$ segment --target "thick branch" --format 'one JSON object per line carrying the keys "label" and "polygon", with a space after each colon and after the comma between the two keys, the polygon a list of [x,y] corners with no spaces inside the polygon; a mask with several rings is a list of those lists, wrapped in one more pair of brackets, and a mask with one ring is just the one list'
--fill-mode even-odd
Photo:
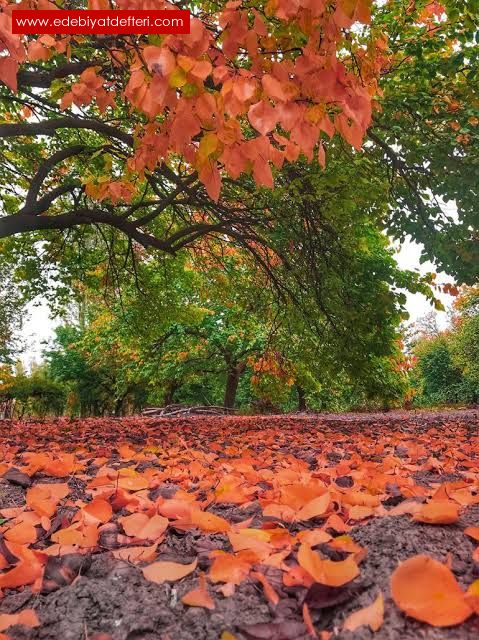
{"label": "thick branch", "polygon": [[49,88],[54,80],[68,77],[70,75],[78,75],[90,67],[95,66],[95,61],[80,61],[66,64],[61,66],[46,70],[34,70],[36,71],[21,70],[18,74],[17,78],[19,87],[26,87]]}
{"label": "thick branch", "polygon": [[115,127],[93,119],[87,119],[67,117],[39,122],[8,124],[0,124],[0,138],[10,138],[22,136],[53,135],[58,129],[82,129],[94,131],[107,137],[121,141],[129,146],[133,146],[134,141],[133,136]]}
{"label": "thick branch", "polygon": [[96,209],[85,209],[77,209],[71,213],[54,216],[43,216],[16,214],[0,218],[0,238],[6,237],[30,231],[51,230],[65,230],[81,225],[106,224],[119,230],[143,246],[159,249],[168,253],[174,253],[169,243],[148,234],[139,229],[132,223],[112,213]]}
{"label": "thick branch", "polygon": [[[33,210],[37,204],[38,195],[45,179],[53,168],[67,158],[80,154],[85,149],[85,145],[75,145],[75,146],[60,150],[55,153],[41,164],[31,182],[30,188],[26,198],[24,207],[20,213],[33,213]],[[37,210],[40,212],[46,210],[45,208],[41,209]]]}

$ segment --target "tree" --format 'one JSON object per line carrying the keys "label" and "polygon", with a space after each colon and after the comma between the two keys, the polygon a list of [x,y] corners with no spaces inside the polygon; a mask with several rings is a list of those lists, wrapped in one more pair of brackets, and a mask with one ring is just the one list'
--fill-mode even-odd
{"label": "tree", "polygon": [[57,328],[54,344],[46,353],[48,375],[55,381],[64,385],[69,393],[68,401],[70,411],[82,415],[98,415],[113,414],[117,416],[123,415],[125,411],[125,404],[129,400],[135,410],[141,409],[146,395],[142,383],[143,377],[132,345],[126,345],[114,334],[115,324],[110,321],[110,316],[104,312],[94,320],[89,328],[82,330],[68,325]]}
{"label": "tree", "polygon": [[[479,247],[477,242],[478,224],[478,210],[475,175],[478,163],[479,113],[477,74],[479,66],[477,39],[479,20],[479,8],[475,0],[446,0],[435,2],[414,0],[408,3],[395,0],[379,5],[375,14],[374,26],[387,33],[391,65],[384,71],[380,85],[384,94],[381,100],[382,110],[376,112],[369,135],[384,163],[390,185],[388,230],[395,238],[402,239],[408,234],[424,246],[423,261],[431,260],[442,270],[454,275],[459,282],[474,283],[478,277]],[[457,206],[457,216],[444,205]]]}
{"label": "tree", "polygon": [[48,378],[45,371],[40,368],[28,375],[24,374],[16,375],[12,380],[11,384],[5,393],[6,397],[15,401],[15,414],[21,418],[26,415],[32,415],[43,417],[50,415],[58,416],[62,414],[65,404],[65,391],[64,387]]}
{"label": "tree", "polygon": [[469,383],[473,392],[473,401],[477,402],[479,399],[479,288],[477,285],[473,287],[464,288],[456,302],[455,306],[459,314],[455,319],[455,329],[452,336],[451,345],[451,350],[453,359],[456,366],[460,368],[463,373],[464,377]]}
{"label": "tree", "polygon": [[[224,233],[245,244],[255,210],[240,204],[234,190],[226,188],[220,201],[221,169],[235,179],[242,173],[252,174],[257,184],[272,186],[271,162],[279,168],[286,158],[302,152],[312,158],[322,130],[330,135],[337,131],[359,147],[370,120],[381,60],[375,38],[359,39],[352,28],[355,21],[370,22],[369,1],[339,2],[333,11],[261,3],[254,9],[226,4],[196,3],[190,34],[161,37],[118,36],[110,42],[96,36],[86,38],[29,36],[24,39],[9,33],[11,8],[39,7],[36,0],[6,4],[0,25],[3,47],[12,57],[0,67],[1,78],[11,91],[4,93],[4,104],[14,120],[0,126],[0,136],[9,150],[23,149],[20,176],[27,195],[9,192],[9,214],[0,220],[0,237],[31,230],[66,229],[81,224],[109,224],[141,244],[173,253],[205,233]],[[280,125],[290,138],[268,136]],[[2,165],[5,175],[19,177],[7,161]],[[174,227],[166,225],[165,216],[173,216]],[[137,3],[120,2],[117,7],[126,8]],[[56,8],[53,3],[43,2],[42,7]]]}
{"label": "tree", "polygon": [[[0,66],[0,77],[9,87],[1,92],[5,123],[0,126],[3,153],[0,160],[5,215],[0,218],[0,237],[36,230],[50,240],[52,230],[64,232],[79,226],[109,227],[126,236],[131,242],[173,254],[207,234],[245,247],[263,268],[269,268],[260,249],[270,237],[263,229],[274,225],[276,219],[265,217],[251,184],[272,187],[274,174],[301,156],[323,163],[338,148],[354,162],[367,134],[363,157],[369,174],[390,180],[389,207],[380,222],[401,239],[409,232],[424,243],[427,256],[437,258],[441,266],[469,282],[478,268],[474,237],[477,226],[476,198],[462,185],[470,183],[477,157],[478,106],[473,81],[478,56],[472,46],[478,11],[472,1],[373,3],[369,0],[339,0],[335,3],[291,4],[282,0],[248,6],[229,3],[195,2],[191,35],[159,37],[119,36],[109,40],[99,37],[12,36],[8,26],[13,3],[5,5],[0,26],[4,50],[11,55]],[[440,213],[439,198],[458,203],[460,224],[455,224]],[[23,0],[20,8],[56,7],[47,1]],[[118,6],[126,8],[139,4],[123,0]],[[457,38],[461,44],[459,52],[450,44]]]}
{"label": "tree", "polygon": [[18,333],[22,323],[24,302],[21,293],[15,285],[9,269],[0,269],[0,365],[11,364],[12,360],[18,349]]}
{"label": "tree", "polygon": [[412,373],[412,377],[418,392],[417,402],[427,404],[470,404],[478,401],[479,393],[479,323],[477,286],[463,288],[454,304],[455,310],[450,328],[446,331],[419,335],[412,347],[416,362]]}
{"label": "tree", "polygon": [[[83,299],[84,327],[73,341],[72,354],[77,354],[95,373],[105,371],[104,383],[112,398],[131,381],[139,388],[146,388],[148,403],[222,404],[249,408],[255,399],[282,408],[296,407],[298,392],[303,392],[312,408],[329,408],[401,400],[404,376],[396,370],[398,352],[397,331],[404,312],[404,288],[431,295],[428,286],[411,273],[399,271],[385,235],[375,225],[384,208],[382,181],[369,182],[370,188],[356,192],[356,184],[368,183],[368,176],[353,164],[339,171],[343,158],[333,156],[325,171],[305,164],[281,175],[275,193],[259,193],[256,198],[267,214],[275,217],[277,224],[267,231],[272,251],[262,253],[282,295],[278,296],[269,285],[270,278],[245,251],[209,237],[176,257],[158,254],[137,262],[137,270],[129,275],[124,270],[110,279],[110,263],[100,263],[73,287],[73,298]],[[290,262],[274,259],[288,244],[292,245]],[[97,252],[91,248],[81,256],[92,267]],[[314,272],[306,288],[302,274]],[[80,379],[79,374],[70,367],[70,380]]]}

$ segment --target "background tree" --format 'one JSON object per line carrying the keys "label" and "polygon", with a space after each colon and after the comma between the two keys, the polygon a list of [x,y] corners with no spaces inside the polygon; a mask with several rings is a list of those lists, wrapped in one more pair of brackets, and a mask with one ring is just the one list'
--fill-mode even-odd
{"label": "background tree", "polygon": [[468,404],[477,403],[479,399],[479,369],[477,365],[479,353],[479,312],[477,287],[464,287],[455,303],[455,311],[451,326],[448,330],[433,334],[420,334],[412,348],[416,361],[411,377],[417,389],[417,403],[428,405],[455,404]]}
{"label": "background tree", "polygon": [[8,268],[1,268],[0,262],[0,366],[6,364],[11,364],[19,348],[19,332],[22,324],[24,307],[24,299],[20,291],[13,281],[12,270]]}

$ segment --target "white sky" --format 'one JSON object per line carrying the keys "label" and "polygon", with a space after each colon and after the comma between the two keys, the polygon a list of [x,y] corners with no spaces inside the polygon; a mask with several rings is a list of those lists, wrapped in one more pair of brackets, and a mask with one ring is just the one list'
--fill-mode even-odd
{"label": "white sky", "polygon": [[[58,323],[51,319],[46,301],[41,301],[38,306],[30,305],[28,310],[30,316],[24,325],[23,338],[26,348],[22,360],[25,366],[30,367],[32,362],[40,362],[42,352],[45,348],[45,342],[53,338],[54,328]],[[437,271],[432,263],[419,264],[420,246],[411,242],[405,242],[397,255],[399,266],[404,269],[416,270],[422,274]],[[410,315],[410,321],[414,321],[428,313],[435,310],[422,294],[411,294],[407,293],[407,309]],[[443,294],[436,294],[442,301],[446,309],[451,307],[453,300],[451,296]],[[436,312],[439,327],[444,328],[447,323],[447,314],[443,312]],[[443,284],[454,280],[444,274],[438,274],[437,282]]]}

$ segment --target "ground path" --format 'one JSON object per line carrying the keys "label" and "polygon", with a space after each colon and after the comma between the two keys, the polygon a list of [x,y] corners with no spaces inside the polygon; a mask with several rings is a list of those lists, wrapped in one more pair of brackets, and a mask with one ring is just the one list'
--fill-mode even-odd
{"label": "ground path", "polygon": [[[433,412],[341,415],[155,419],[143,418],[0,422],[0,629],[6,637],[24,640],[217,640],[299,640],[312,637],[311,622],[319,639],[471,639],[479,636],[479,616],[472,615],[459,625],[441,629],[406,616],[391,599],[390,578],[400,562],[421,553],[447,564],[463,590],[479,578],[479,563],[472,558],[478,542],[463,531],[479,524],[479,411]],[[384,598],[384,623],[374,634],[367,625],[353,632],[343,628],[350,614],[371,604],[381,593]],[[457,512],[449,524],[428,524],[422,520],[448,518],[441,510]],[[319,563],[312,568],[307,562],[311,551]],[[432,502],[440,506],[428,512],[424,505]]]}

